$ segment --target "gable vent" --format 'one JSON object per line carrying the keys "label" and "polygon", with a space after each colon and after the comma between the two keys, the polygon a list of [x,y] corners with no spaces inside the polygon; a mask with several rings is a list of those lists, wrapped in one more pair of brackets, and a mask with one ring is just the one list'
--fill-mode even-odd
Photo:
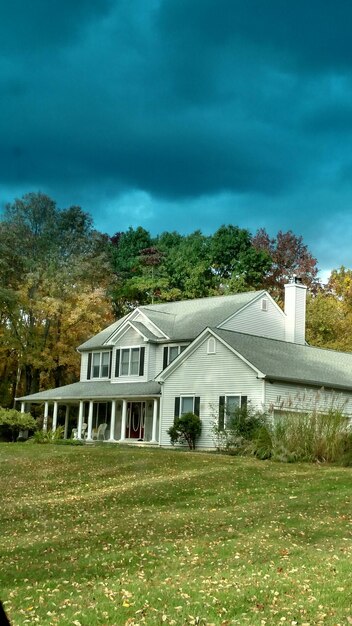
{"label": "gable vent", "polygon": [[264,297],[261,301],[261,310],[263,311],[267,311],[268,309],[268,300],[265,298]]}

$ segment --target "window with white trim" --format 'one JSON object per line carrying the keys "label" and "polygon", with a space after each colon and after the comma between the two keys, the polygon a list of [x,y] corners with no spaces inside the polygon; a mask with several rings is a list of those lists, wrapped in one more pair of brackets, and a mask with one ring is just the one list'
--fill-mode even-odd
{"label": "window with white trim", "polygon": [[165,369],[170,363],[176,359],[178,355],[182,353],[186,348],[188,344],[184,344],[180,345],[176,345],[164,346],[163,359],[163,369]]}
{"label": "window with white trim", "polygon": [[111,351],[104,351],[102,352],[95,352],[89,353],[88,357],[88,361],[87,378],[109,378],[111,375],[110,369],[111,361]]}
{"label": "window with white trim", "polygon": [[144,365],[145,347],[127,347],[116,350],[115,367],[115,377],[130,376],[144,376]]}
{"label": "window with white trim", "polygon": [[214,337],[210,337],[208,340],[207,345],[207,353],[210,354],[215,354],[216,352],[216,341]]}
{"label": "window with white trim", "polygon": [[184,395],[186,396],[179,396],[175,397],[174,417],[179,417],[185,414],[190,412],[195,414],[199,416],[200,404],[200,396]]}
{"label": "window with white trim", "polygon": [[223,430],[227,428],[231,420],[239,408],[243,408],[247,406],[247,396],[243,395],[225,395],[223,396],[219,396],[219,420],[218,425],[220,430]]}

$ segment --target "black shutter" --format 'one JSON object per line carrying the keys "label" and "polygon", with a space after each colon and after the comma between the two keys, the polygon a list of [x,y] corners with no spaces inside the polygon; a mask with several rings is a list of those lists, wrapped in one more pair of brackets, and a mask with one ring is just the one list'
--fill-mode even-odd
{"label": "black shutter", "polygon": [[219,399],[219,422],[218,427],[219,425],[219,430],[224,430],[224,425],[225,405],[225,396],[220,396]]}
{"label": "black shutter", "polygon": [[247,396],[241,396],[241,408],[246,408],[247,406]]}
{"label": "black shutter", "polygon": [[91,378],[91,368],[92,354],[90,351],[88,354],[88,358],[87,375],[87,380],[90,380]]}
{"label": "black shutter", "polygon": [[112,352],[111,350],[109,357],[109,372],[108,376],[111,380],[112,363]]}
{"label": "black shutter", "polygon": [[120,349],[117,349],[116,352],[115,369],[115,377],[119,377],[119,373],[120,359]]}
{"label": "black shutter", "polygon": [[200,397],[195,397],[194,400],[194,414],[198,416],[199,418],[200,410]]}
{"label": "black shutter", "polygon": [[180,397],[175,397],[174,412],[174,416],[175,418],[179,417],[180,413]]}
{"label": "black shutter", "polygon": [[166,345],[163,350],[163,369],[165,369],[167,367],[168,363],[168,348]]}
{"label": "black shutter", "polygon": [[139,376],[143,376],[144,374],[144,367],[145,351],[145,347],[141,347],[140,350],[140,359],[139,372]]}

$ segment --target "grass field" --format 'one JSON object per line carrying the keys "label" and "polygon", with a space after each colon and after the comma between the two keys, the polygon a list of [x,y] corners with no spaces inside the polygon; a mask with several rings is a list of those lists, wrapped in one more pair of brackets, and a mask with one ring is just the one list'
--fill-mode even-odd
{"label": "grass field", "polygon": [[57,624],[79,626],[156,624],[193,625],[200,624],[301,625],[343,625],[352,623],[352,470],[318,465],[288,465],[210,454],[128,448],[104,445],[95,448],[29,444],[0,444],[0,542],[1,546],[0,596],[14,626],[26,624]]}

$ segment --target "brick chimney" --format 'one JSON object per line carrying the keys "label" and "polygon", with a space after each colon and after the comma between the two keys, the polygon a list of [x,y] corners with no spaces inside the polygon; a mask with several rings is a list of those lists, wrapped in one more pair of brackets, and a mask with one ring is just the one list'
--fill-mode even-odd
{"label": "brick chimney", "polygon": [[285,335],[286,341],[301,344],[305,344],[306,303],[306,297],[307,287],[303,285],[300,277],[294,276],[293,282],[285,285],[285,300],[284,311],[286,315]]}

